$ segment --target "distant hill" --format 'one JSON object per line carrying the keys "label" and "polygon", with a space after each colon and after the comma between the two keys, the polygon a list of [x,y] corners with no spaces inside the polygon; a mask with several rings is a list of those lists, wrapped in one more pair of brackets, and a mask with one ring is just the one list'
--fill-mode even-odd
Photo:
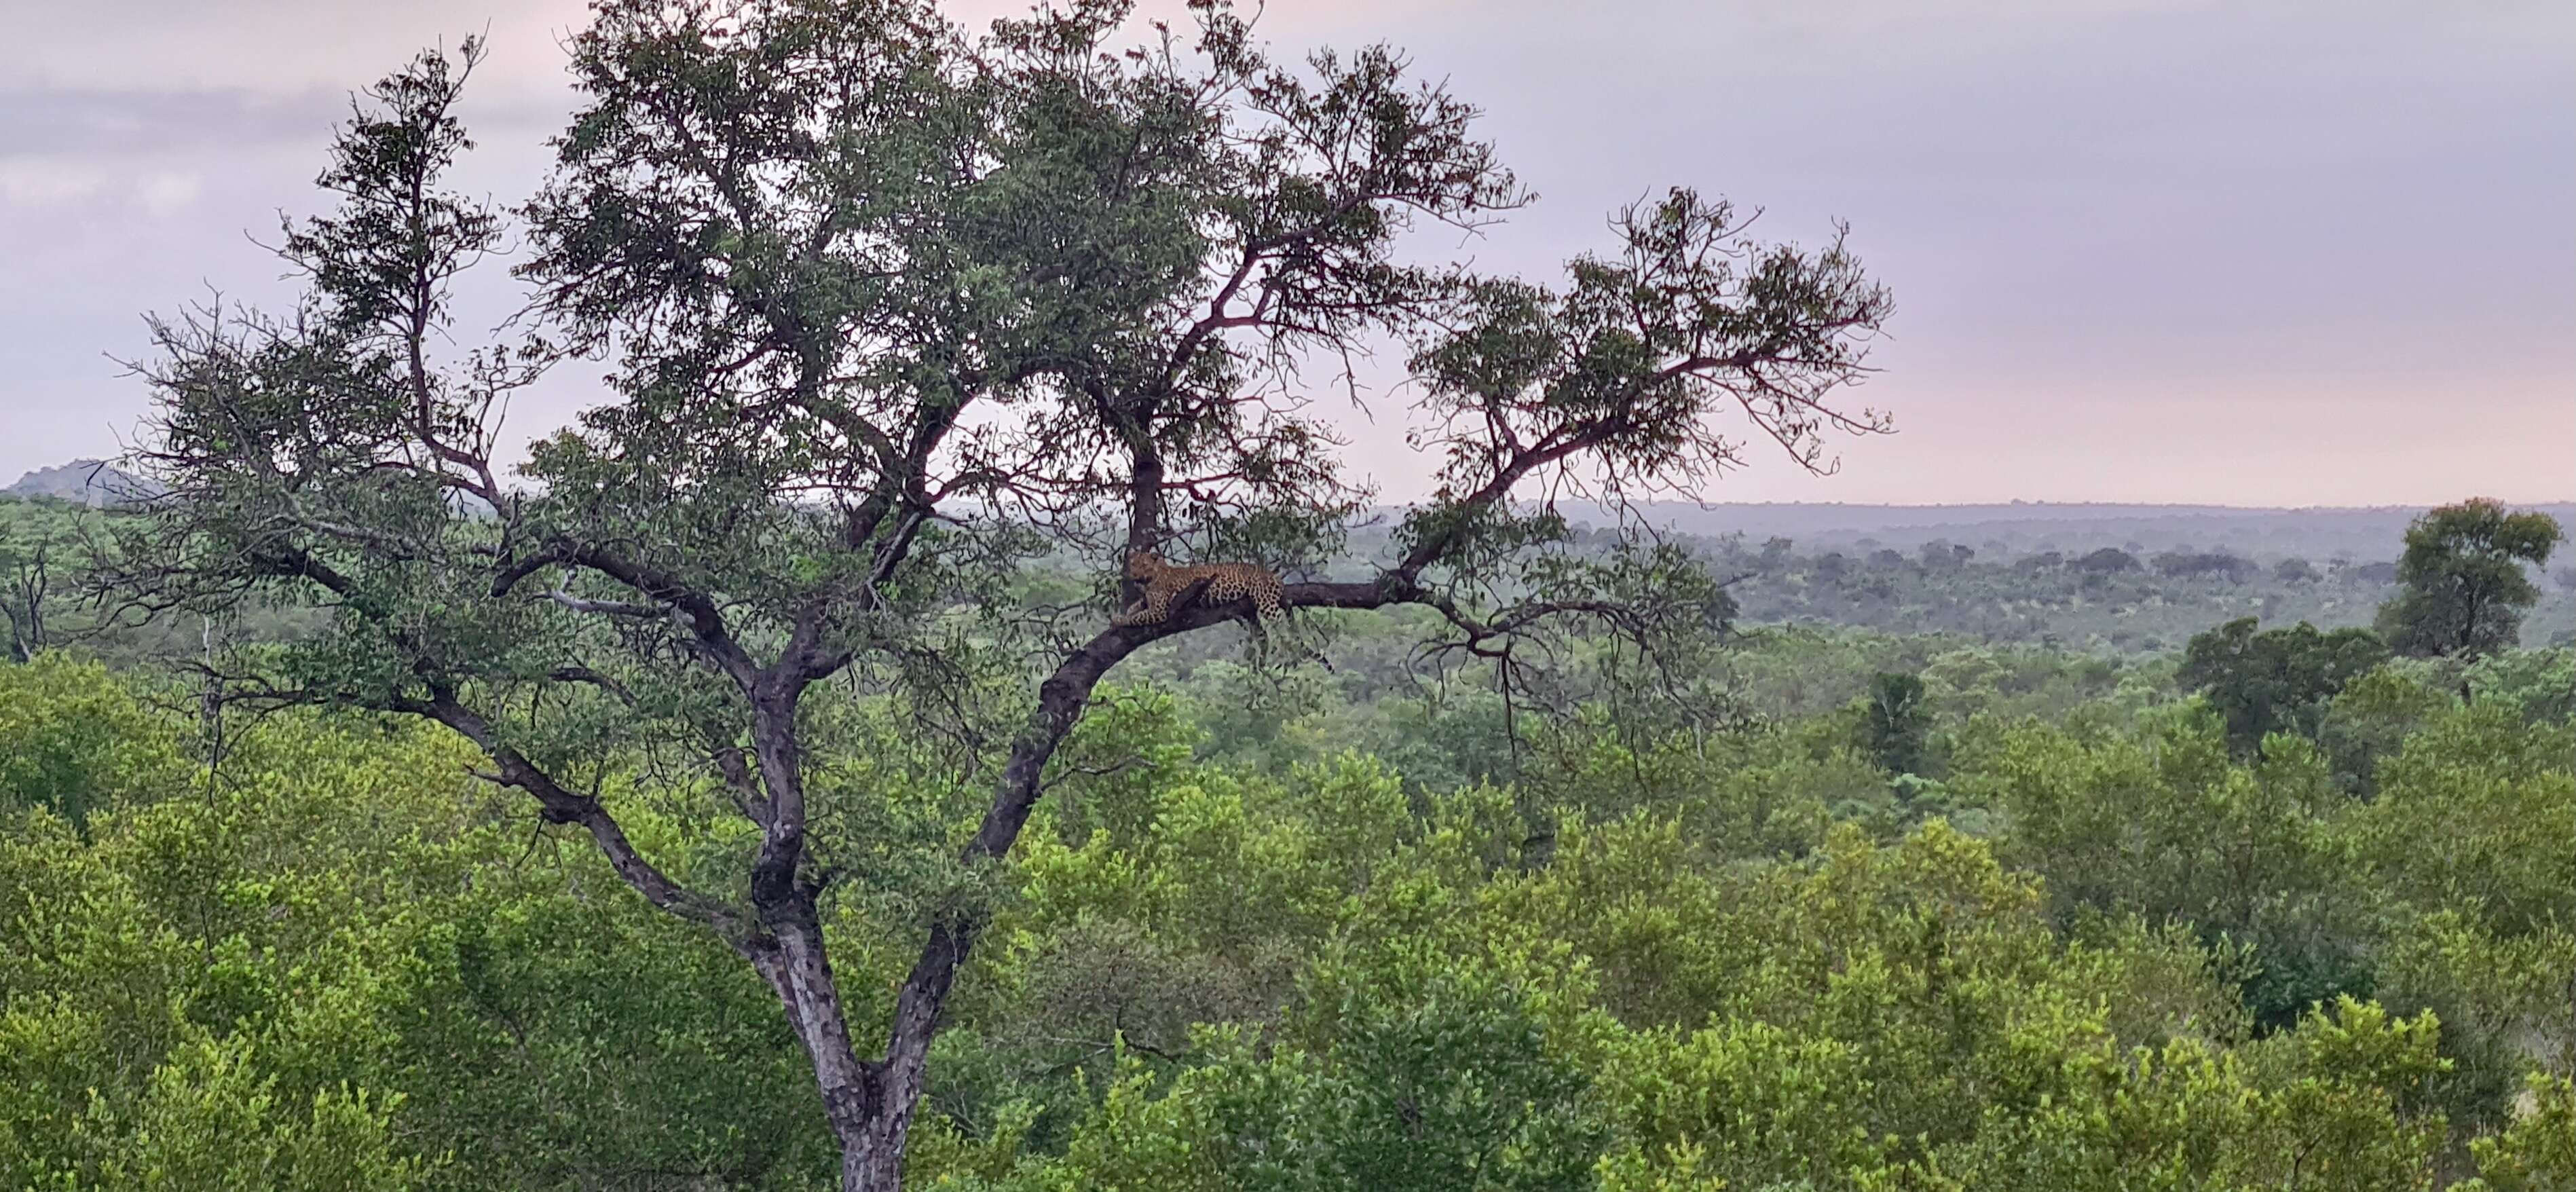
{"label": "distant hill", "polygon": [[161,491],[160,486],[122,471],[102,460],[84,459],[27,473],[4,491],[7,496],[52,498],[97,507],[150,498]]}

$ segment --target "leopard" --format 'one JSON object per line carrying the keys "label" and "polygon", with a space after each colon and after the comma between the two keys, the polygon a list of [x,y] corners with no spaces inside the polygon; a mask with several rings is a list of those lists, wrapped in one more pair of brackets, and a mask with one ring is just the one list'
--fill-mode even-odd
{"label": "leopard", "polygon": [[1138,551],[1129,556],[1125,574],[1143,585],[1142,597],[1112,619],[1113,626],[1157,625],[1167,620],[1173,611],[1190,601],[1193,589],[1200,589],[1197,598],[1212,606],[1248,600],[1252,603],[1256,625],[1285,614],[1283,585],[1276,573],[1259,565],[1242,563],[1172,564],[1150,552]]}

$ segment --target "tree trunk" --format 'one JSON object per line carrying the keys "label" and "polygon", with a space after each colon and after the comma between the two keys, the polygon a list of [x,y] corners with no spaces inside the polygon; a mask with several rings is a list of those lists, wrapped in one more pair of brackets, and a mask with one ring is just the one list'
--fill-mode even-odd
{"label": "tree trunk", "polygon": [[[738,947],[775,990],[812,1062],[830,1125],[842,1152],[841,1192],[899,1192],[906,1142],[926,1081],[927,1055],[947,1000],[984,924],[971,913],[954,913],[933,923],[922,953],[899,993],[883,1060],[861,1061],[851,1046],[812,893],[793,883],[755,883],[753,898],[763,932]],[[1043,768],[1079,719],[1102,676],[1142,644],[1228,619],[1225,611],[1191,605],[1158,626],[1112,626],[1066,658],[1040,687],[1039,706],[1008,760],[994,801],[960,859],[971,867],[1007,857],[1042,792]],[[1301,607],[1377,608],[1398,598],[1380,583],[1314,583],[1293,586],[1290,600]]]}
{"label": "tree trunk", "polygon": [[811,1062],[827,1119],[842,1153],[842,1192],[894,1192],[899,1189],[906,1138],[920,1090],[918,1078],[888,1082],[884,1065],[861,1060],[854,1050],[811,894],[799,889],[758,907],[765,932],[739,947],[775,992]]}
{"label": "tree trunk", "polygon": [[884,1116],[877,1120],[834,1126],[842,1148],[841,1192],[899,1192],[902,1180],[902,1164],[910,1113],[908,1107],[898,1117]]}

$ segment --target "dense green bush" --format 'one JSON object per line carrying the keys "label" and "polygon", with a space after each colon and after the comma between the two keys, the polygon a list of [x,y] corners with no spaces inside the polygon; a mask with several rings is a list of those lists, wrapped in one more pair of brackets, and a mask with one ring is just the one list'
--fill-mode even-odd
{"label": "dense green bush", "polygon": [[[2576,737],[2557,687],[2565,651],[2502,654],[2477,664],[2473,705],[2413,662],[2366,674],[2328,702],[2311,740],[2276,733],[2251,757],[2162,671],[2035,649],[1802,632],[1753,638],[1732,658],[1753,722],[1692,726],[1596,717],[1516,729],[1472,696],[1203,658],[1152,662],[1084,723],[1010,867],[984,881],[944,860],[971,807],[938,754],[905,749],[903,720],[856,700],[817,729],[882,743],[827,833],[848,874],[830,903],[858,1019],[884,1015],[925,909],[951,897],[991,898],[998,919],[939,1048],[911,1179],[941,1189],[1519,1189],[2295,1187],[2544,1189],[2564,1182],[2576,973]],[[829,1182],[834,1151],[774,999],[717,945],[651,911],[595,859],[474,779],[472,751],[431,730],[300,711],[231,726],[215,770],[191,709],[140,680],[54,655],[1,669],[0,1184],[38,1188],[808,1188]],[[603,776],[642,845],[678,872],[718,872],[741,843],[704,792],[637,770]],[[1938,780],[1891,773],[1895,742],[1942,760]]]}

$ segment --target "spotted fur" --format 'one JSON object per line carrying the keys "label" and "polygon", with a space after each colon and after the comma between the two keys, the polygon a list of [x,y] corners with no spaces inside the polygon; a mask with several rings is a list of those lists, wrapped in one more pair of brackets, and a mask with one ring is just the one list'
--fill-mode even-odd
{"label": "spotted fur", "polygon": [[1283,584],[1275,573],[1258,565],[1238,563],[1173,565],[1146,551],[1130,555],[1125,573],[1143,585],[1142,598],[1112,619],[1115,625],[1146,625],[1163,623],[1175,609],[1187,601],[1192,588],[1204,582],[1205,587],[1196,599],[1213,606],[1249,600],[1259,621],[1277,617],[1284,612]]}

